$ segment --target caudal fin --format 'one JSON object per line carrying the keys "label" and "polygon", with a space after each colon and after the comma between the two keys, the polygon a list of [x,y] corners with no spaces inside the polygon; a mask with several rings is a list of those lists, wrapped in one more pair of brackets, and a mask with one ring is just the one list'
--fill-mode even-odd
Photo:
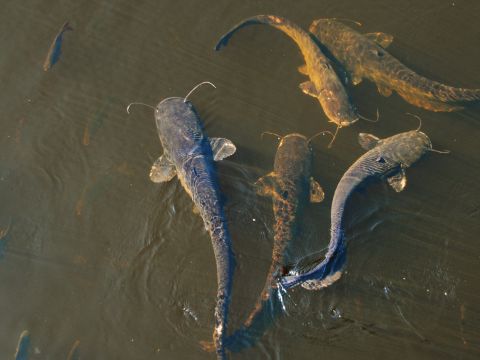
{"label": "caudal fin", "polygon": [[417,94],[412,94],[405,92],[398,91],[398,94],[405,100],[409,103],[416,106],[430,111],[439,112],[449,112],[458,111],[464,109],[464,106],[457,104],[444,102],[427,98]]}
{"label": "caudal fin", "polygon": [[341,277],[343,267],[346,261],[346,253],[345,248],[341,247],[325,258],[305,265],[297,265],[293,271],[291,271],[289,275],[282,277],[280,281],[282,286],[287,289],[300,285],[309,290],[317,290],[326,287],[330,285]]}
{"label": "caudal fin", "polygon": [[243,20],[232,28],[225,34],[222,36],[214,48],[217,51],[227,45],[230,39],[237,30],[244,27],[251,25],[258,24],[262,24],[271,25],[277,27],[284,32],[291,36],[293,30],[297,32],[304,32],[300,28],[284,18],[272,15],[258,15]]}

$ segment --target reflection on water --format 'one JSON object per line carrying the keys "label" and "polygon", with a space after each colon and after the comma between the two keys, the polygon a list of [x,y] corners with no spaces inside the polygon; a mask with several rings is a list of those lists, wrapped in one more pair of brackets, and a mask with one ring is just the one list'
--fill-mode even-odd
{"label": "reflection on water", "polygon": [[[262,132],[313,134],[330,127],[317,103],[297,90],[304,77],[296,70],[303,60],[293,42],[269,27],[250,27],[238,34],[227,50],[217,54],[212,49],[221,34],[244,18],[265,12],[284,16],[306,28],[315,17],[343,17],[363,22],[362,33],[381,31],[394,35],[389,52],[421,75],[457,86],[479,87],[478,50],[480,3],[469,1],[375,2],[371,0],[324,2],[313,1],[261,3],[251,0],[235,6],[229,1],[149,2],[47,2],[5,3],[0,16],[1,30],[0,77],[4,90],[1,103],[0,164],[0,357],[13,359],[21,332],[28,330],[30,342],[27,358],[210,359],[214,356],[201,350],[198,342],[211,339],[216,289],[215,266],[210,241],[200,218],[192,212],[192,203],[176,180],[161,185],[151,183],[147,174],[161,151],[151,109],[139,107],[129,116],[124,109],[132,100],[154,105],[167,96],[182,96],[197,83],[207,80],[218,86],[214,91],[197,91],[191,98],[205,123],[207,135],[229,138],[238,146],[236,155],[217,164],[237,260],[229,331],[240,327],[260,294],[270,262],[273,235],[271,201],[256,197],[252,183],[271,168],[275,147],[273,140],[259,140]],[[477,359],[480,346],[479,273],[479,194],[478,108],[447,114],[430,113],[411,106],[395,95],[384,99],[372,84],[367,81],[349,91],[363,114],[374,114],[378,106],[381,116],[379,123],[359,122],[340,132],[333,147],[327,150],[327,140],[315,142],[314,176],[323,185],[326,195],[324,203],[306,208],[302,231],[291,254],[296,259],[323,250],[328,242],[330,204],[336,184],[347,167],[363,153],[356,138],[359,131],[385,137],[417,127],[416,120],[403,114],[407,112],[418,114],[435,148],[452,150],[450,156],[429,155],[408,171],[408,187],[398,195],[382,184],[375,184],[355,194],[347,207],[348,264],[345,273],[337,283],[317,293],[295,287],[284,296],[286,312],[271,325],[256,345],[232,354],[232,359],[318,359],[382,358]],[[52,39],[67,19],[75,30],[65,35],[60,60],[47,73],[41,68]]]}

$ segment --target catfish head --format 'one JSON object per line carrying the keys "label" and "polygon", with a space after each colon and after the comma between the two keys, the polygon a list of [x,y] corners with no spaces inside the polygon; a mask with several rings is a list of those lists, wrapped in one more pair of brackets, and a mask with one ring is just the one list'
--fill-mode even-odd
{"label": "catfish head", "polygon": [[291,172],[303,174],[309,174],[311,170],[312,152],[309,141],[305,136],[297,133],[291,133],[281,138],[276,153],[274,167],[277,172]]}
{"label": "catfish head", "polygon": [[351,28],[341,22],[334,19],[330,19],[318,19],[313,21],[308,30],[313,34],[319,39],[321,43],[330,48],[332,44],[338,41],[344,42],[349,40],[349,34],[354,32]]}

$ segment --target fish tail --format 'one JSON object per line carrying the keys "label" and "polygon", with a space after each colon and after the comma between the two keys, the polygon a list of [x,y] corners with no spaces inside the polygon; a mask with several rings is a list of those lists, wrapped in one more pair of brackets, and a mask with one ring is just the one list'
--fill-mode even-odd
{"label": "fish tail", "polygon": [[480,89],[474,89],[458,88],[442,85],[436,89],[435,88],[434,94],[435,98],[436,98],[443,102],[454,103],[467,103],[476,102],[480,101]]}
{"label": "fish tail", "polygon": [[255,345],[275,320],[277,314],[280,313],[283,306],[282,300],[280,300],[281,295],[279,287],[269,287],[269,296],[265,298],[260,297],[254,310],[250,314],[248,318],[241,327],[236,330],[229,336],[225,340],[225,347],[232,352],[239,352]]}
{"label": "fish tail", "polygon": [[404,86],[395,88],[401,97],[411,104],[424,108],[431,111],[446,112],[461,110],[467,104],[480,101],[480,89],[474,89],[458,88],[446,85],[419,75],[408,69],[406,70],[402,68],[400,77],[404,83]]}
{"label": "fish tail", "polygon": [[217,269],[217,281],[218,283],[216,304],[214,316],[214,325],[213,340],[215,347],[216,354],[218,359],[222,359],[226,358],[225,344],[225,340],[227,332],[228,312],[232,288],[232,284],[235,261],[231,245],[230,237],[223,222],[213,226],[214,229],[224,229],[218,233],[212,232],[211,235],[214,246],[214,251]]}
{"label": "fish tail", "polygon": [[264,317],[269,315],[273,318],[277,311],[269,305],[274,305],[275,297],[279,295],[278,282],[276,275],[279,271],[280,266],[277,264],[272,264],[268,273],[266,282],[259,297],[256,302],[254,308],[247,317],[246,321],[244,323],[245,327],[250,327],[256,318],[260,317]]}
{"label": "fish tail", "polygon": [[451,103],[445,102],[441,100],[437,100],[424,96],[404,91],[397,91],[400,96],[406,101],[411,104],[424,109],[431,111],[438,112],[450,112],[462,110],[465,107],[458,103]]}
{"label": "fish tail", "polygon": [[306,32],[295,24],[284,18],[272,15],[258,15],[253,17],[248,18],[236,25],[220,38],[220,39],[214,48],[217,51],[227,45],[230,39],[237,30],[244,27],[251,25],[258,24],[263,24],[270,25],[280,30],[288,35],[298,43],[299,36],[309,36]]}
{"label": "fish tail", "polygon": [[317,290],[328,286],[340,278],[342,269],[346,261],[346,252],[344,246],[339,246],[332,255],[327,255],[325,259],[301,267],[297,267],[295,275],[286,275],[281,279],[281,283],[284,288],[287,289],[300,285],[309,290]]}
{"label": "fish tail", "polygon": [[72,26],[70,25],[68,21],[67,21],[63,24],[61,32],[72,31],[74,30]]}

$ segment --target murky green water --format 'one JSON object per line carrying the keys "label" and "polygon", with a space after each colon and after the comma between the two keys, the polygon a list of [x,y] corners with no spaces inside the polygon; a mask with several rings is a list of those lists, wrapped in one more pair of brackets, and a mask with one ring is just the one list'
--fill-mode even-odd
{"label": "murky green water", "polygon": [[[480,2],[473,0],[376,1],[372,0],[300,1],[159,1],[136,3],[129,1],[43,1],[5,2],[0,13],[0,81],[3,90],[0,102],[0,234],[7,233],[0,241],[0,358],[12,360],[20,332],[28,329],[31,339],[30,359],[65,359],[75,340],[79,340],[80,359],[210,359],[214,356],[203,352],[197,342],[211,339],[216,288],[215,268],[211,244],[200,218],[192,213],[192,203],[177,181],[160,185],[149,182],[148,171],[161,152],[151,109],[138,107],[129,116],[124,109],[131,100],[154,104],[168,96],[183,96],[196,84],[207,79],[217,84],[217,89],[204,88],[191,97],[211,136],[229,137],[237,146],[237,154],[219,164],[219,174],[225,196],[237,260],[230,324],[231,331],[242,323],[261,290],[270,261],[272,234],[271,201],[255,196],[251,183],[272,169],[276,144],[274,139],[259,140],[261,131],[314,133],[330,127],[316,100],[303,95],[297,85],[305,79],[295,70],[303,61],[294,43],[278,31],[261,25],[243,29],[221,53],[211,50],[221,34],[245,17],[263,13],[285,16],[306,28],[315,17],[343,17],[363,22],[362,32],[381,31],[395,35],[390,52],[419,73],[454,86],[480,87]],[[377,106],[381,114],[380,123],[359,122],[341,132],[332,150],[326,148],[327,139],[315,143],[315,177],[326,190],[326,202],[308,207],[302,233],[294,248],[298,256],[324,248],[328,242],[330,202],[337,182],[350,164],[363,153],[355,138],[360,130],[384,137],[416,127],[418,122],[404,113],[419,114],[435,148],[452,150],[448,157],[432,153],[408,171],[408,188],[399,195],[380,183],[355,196],[349,204],[347,235],[350,241],[347,272],[338,283],[319,293],[294,288],[286,299],[288,314],[278,320],[256,346],[231,356],[235,359],[477,359],[480,353],[480,285],[479,108],[445,115],[414,109],[396,95],[384,99],[368,81],[350,90],[363,115],[374,116]],[[49,73],[41,67],[53,37],[66,19],[76,30],[65,35],[62,59]]]}

